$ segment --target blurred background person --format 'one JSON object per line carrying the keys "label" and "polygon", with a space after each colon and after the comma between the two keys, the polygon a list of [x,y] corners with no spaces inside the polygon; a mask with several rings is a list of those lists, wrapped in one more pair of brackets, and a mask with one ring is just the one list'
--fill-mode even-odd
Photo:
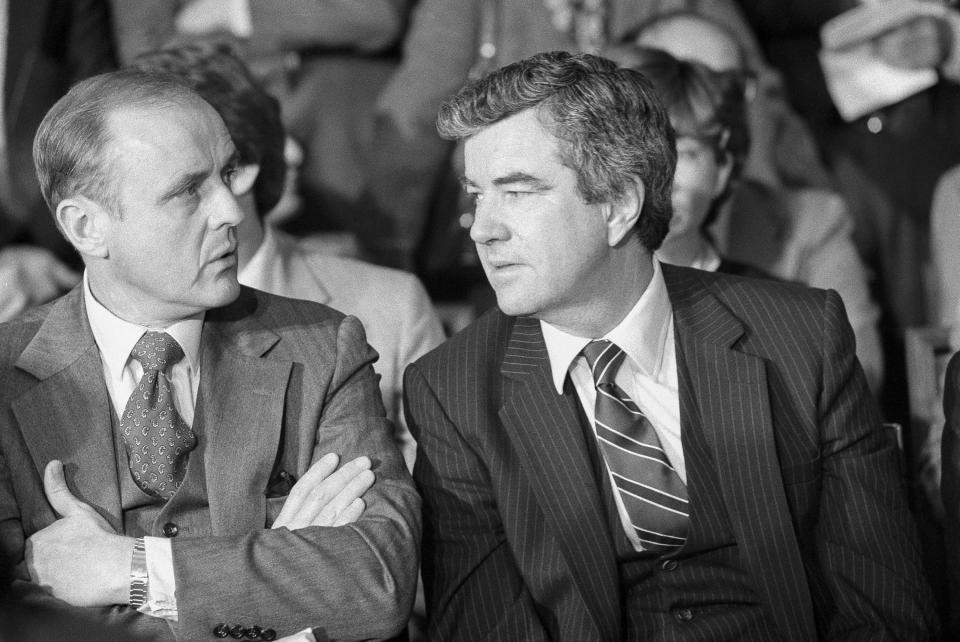
{"label": "blurred background person", "polygon": [[[886,419],[910,423],[904,358],[904,329],[936,320],[937,302],[929,300],[936,281],[929,279],[931,207],[935,186],[944,172],[960,163],[960,16],[955,3],[932,0],[882,0],[876,3],[858,0],[810,0],[805,2],[773,3],[758,0],[737,0],[769,61],[783,74],[786,96],[814,132],[824,160],[854,219],[854,242],[875,279],[875,297],[882,309],[881,328],[888,365],[883,401]],[[932,80],[925,88],[846,120],[829,88],[829,75],[822,60],[834,51],[827,36],[839,36],[871,53],[870,63],[909,73],[925,69]]]}
{"label": "blurred background person", "polygon": [[33,167],[32,141],[40,121],[50,106],[77,80],[114,68],[115,62],[109,10],[105,0],[0,0],[0,85],[4,89],[0,107],[0,321],[11,319],[30,306],[45,302],[65,292],[79,280],[79,258],[56,228],[42,200]]}
{"label": "blurred background person", "polygon": [[[727,153],[732,153],[730,169],[706,167],[737,180],[742,166],[744,177],[729,186],[723,185],[715,198],[704,204],[707,195],[700,194],[696,208],[715,208],[707,222],[719,255],[733,264],[748,265],[781,279],[838,291],[843,301],[857,340],[857,355],[873,391],[879,393],[884,375],[884,356],[878,329],[879,309],[872,300],[867,273],[852,241],[852,223],[838,194],[820,186],[791,184],[784,176],[797,176],[775,159],[779,156],[789,156],[792,148],[799,157],[811,156],[815,148],[802,129],[785,136],[784,124],[796,120],[777,93],[774,75],[757,88],[751,69],[743,67],[748,57],[732,29],[697,14],[679,10],[655,18],[631,32],[628,43],[610,50],[610,55],[626,66],[645,65],[645,58],[634,59],[637,45],[661,48],[681,58],[691,58],[712,69],[742,76],[744,89],[738,99],[726,98],[715,86],[712,100],[700,90],[699,102],[682,124],[689,128],[693,119],[728,118]],[[660,79],[660,88],[675,96],[675,107],[694,100],[695,86],[684,87],[683,73],[675,68],[667,71],[658,63],[649,70]],[[681,198],[674,201],[682,216],[689,202]],[[678,164],[679,191],[689,178],[679,174],[686,164]],[[739,134],[740,123],[746,123],[750,133]],[[775,151],[796,141],[797,147]],[[699,162],[710,163],[710,159],[701,155]],[[807,183],[816,182],[812,174]]]}

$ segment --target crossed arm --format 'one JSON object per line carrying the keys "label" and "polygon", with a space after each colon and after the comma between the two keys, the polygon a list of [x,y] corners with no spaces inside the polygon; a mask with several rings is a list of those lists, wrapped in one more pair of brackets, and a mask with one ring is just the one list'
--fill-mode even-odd
{"label": "crossed arm", "polygon": [[[53,596],[77,607],[97,607],[127,604],[129,600],[129,587],[134,538],[117,534],[102,516],[71,493],[65,481],[61,462],[53,459],[45,468],[43,481],[46,497],[61,519],[35,533],[25,543],[25,561],[32,581],[48,589]],[[272,528],[296,530],[310,526],[337,527],[356,522],[365,506],[362,496],[375,483],[369,457],[359,457],[338,468],[339,457],[331,452],[318,460],[294,486]]]}
{"label": "crossed arm", "polygon": [[[415,594],[420,530],[419,499],[392,439],[370,363],[375,355],[366,345],[359,323],[349,318],[338,327],[335,372],[323,395],[319,416],[304,420],[305,428],[287,431],[286,442],[302,440],[302,477],[294,486],[271,528],[235,528],[210,535],[170,539],[176,591],[177,621],[169,623],[179,639],[207,638],[218,622],[262,622],[282,635],[321,625],[329,636],[340,638],[391,637],[404,627]],[[60,464],[52,461],[46,468],[42,494],[18,487],[36,485],[30,464],[13,466],[13,454],[4,452],[0,458],[0,543],[6,560],[27,562],[18,571],[17,593],[56,602],[62,607],[104,606],[108,609],[89,609],[84,616],[123,622],[132,627],[155,626],[155,619],[117,606],[127,605],[133,540],[114,533],[96,510],[76,500],[64,486]],[[230,505],[244,506],[244,496],[255,502],[257,489],[238,489]],[[306,388],[316,388],[314,379],[301,383]],[[10,446],[19,449],[16,438]]]}

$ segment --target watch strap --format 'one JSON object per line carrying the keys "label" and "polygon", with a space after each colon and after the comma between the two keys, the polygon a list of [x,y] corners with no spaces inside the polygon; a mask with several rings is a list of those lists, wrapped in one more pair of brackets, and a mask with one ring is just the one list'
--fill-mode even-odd
{"label": "watch strap", "polygon": [[148,591],[148,574],[146,562],[145,543],[144,538],[141,537],[134,540],[133,553],[131,565],[130,578],[129,605],[135,608],[140,608],[146,603]]}

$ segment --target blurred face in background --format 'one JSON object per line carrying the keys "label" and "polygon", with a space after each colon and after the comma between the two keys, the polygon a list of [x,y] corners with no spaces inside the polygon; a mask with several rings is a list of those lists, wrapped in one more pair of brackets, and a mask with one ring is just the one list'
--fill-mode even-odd
{"label": "blurred face in background", "polygon": [[751,139],[751,145],[743,170],[743,175],[769,185],[779,184],[780,180],[776,171],[776,141],[780,139],[786,105],[781,81],[777,73],[769,69],[749,70],[742,48],[732,34],[704,18],[693,16],[675,16],[644,29],[636,38],[635,44],[663,50],[680,59],[696,61],[716,71],[756,72],[757,76],[747,84],[747,116]]}
{"label": "blurred face in background", "polygon": [[673,214],[665,244],[674,243],[688,235],[701,235],[702,227],[713,202],[723,191],[729,179],[732,168],[732,161],[727,154],[718,154],[714,140],[692,136],[677,135],[677,164],[674,177],[672,196]]}

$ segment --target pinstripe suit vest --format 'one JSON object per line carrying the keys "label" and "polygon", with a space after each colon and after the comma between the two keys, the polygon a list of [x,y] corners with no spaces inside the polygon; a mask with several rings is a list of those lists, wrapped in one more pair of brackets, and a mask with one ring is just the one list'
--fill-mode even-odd
{"label": "pinstripe suit vest", "polygon": [[[613,489],[599,453],[593,432],[585,415],[581,413],[581,422],[594,474],[600,488],[606,516],[616,555],[623,602],[623,639],[628,641],[653,639],[710,641],[724,639],[768,641],[778,638],[777,631],[764,612],[756,593],[741,565],[737,543],[719,492],[719,483],[711,456],[700,429],[698,420],[686,423],[682,440],[688,475],[688,491],[691,503],[691,520],[687,543],[680,551],[662,554],[635,551],[625,535],[615,502]],[[567,380],[568,393],[575,394]]]}

